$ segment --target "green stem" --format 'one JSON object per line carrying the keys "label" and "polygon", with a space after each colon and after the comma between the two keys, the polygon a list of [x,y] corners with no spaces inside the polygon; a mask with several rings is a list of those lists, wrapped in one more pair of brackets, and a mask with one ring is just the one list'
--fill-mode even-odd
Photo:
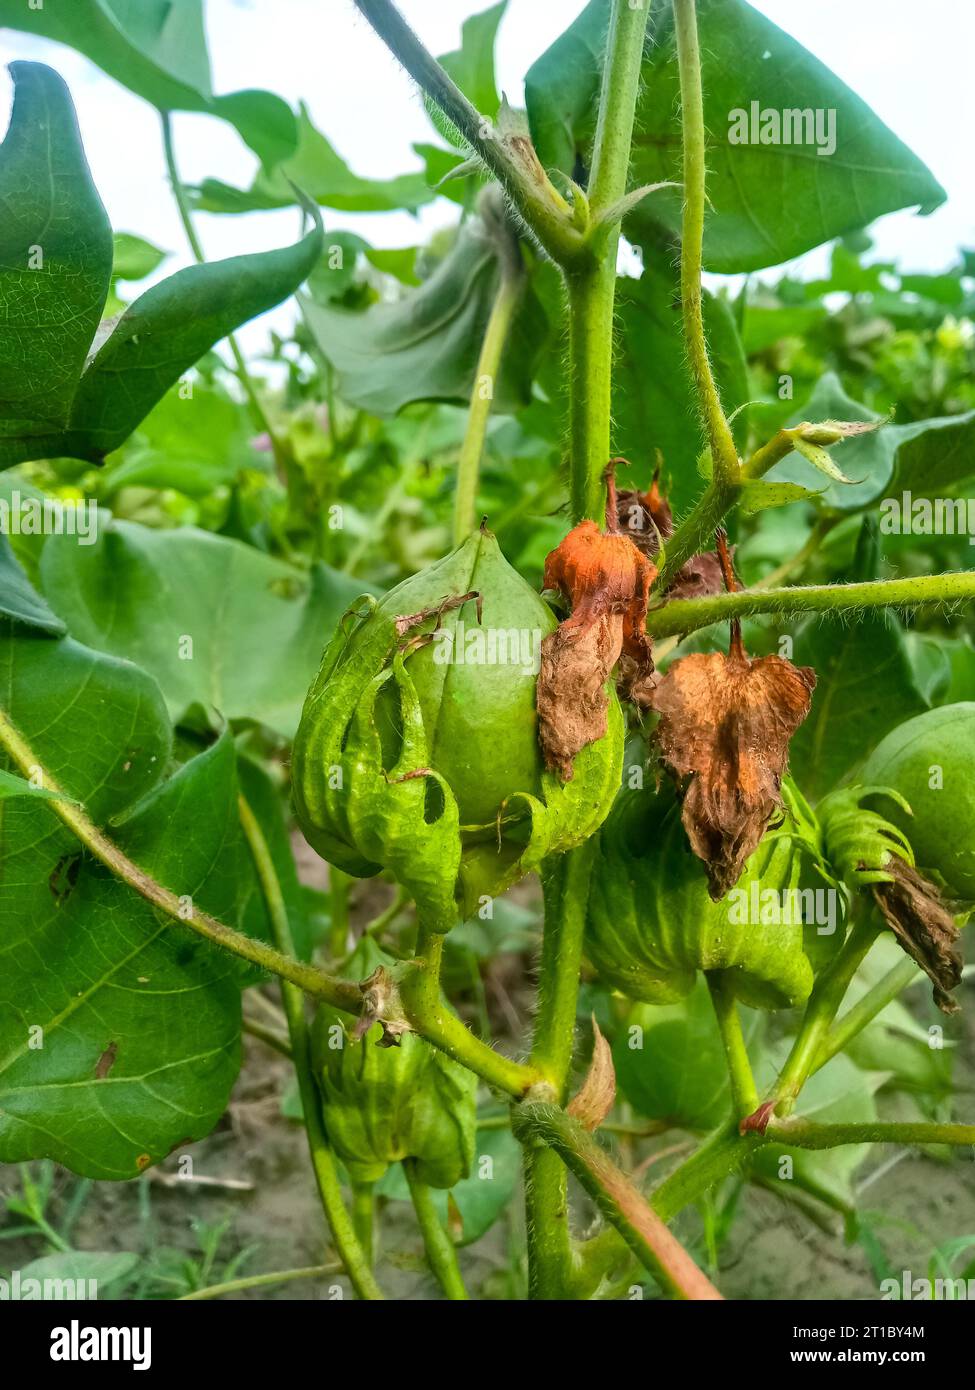
{"label": "green stem", "polygon": [[730,976],[727,971],[710,971],[706,975],[724,1049],[735,1110],[742,1117],[752,1114],[758,1104],[758,1094],[742,1030],[741,1022]]}
{"label": "green stem", "polygon": [[[502,357],[524,284],[524,266],[516,240],[507,253],[500,256],[501,276],[482,344],[471,395],[467,425],[458,460],[454,520],[454,543],[459,546],[473,531],[477,524],[476,502],[480,468],[491,408],[499,376]],[[506,229],[500,227],[498,235],[507,235]]]}
{"label": "green stem", "polygon": [[513,1110],[512,1128],[524,1144],[542,1143],[555,1151],[573,1173],[607,1220],[619,1231],[626,1243],[641,1262],[658,1280],[663,1288],[676,1298],[699,1300],[718,1299],[719,1294],[636,1188],[585,1128],[575,1119],[557,1106],[541,1102],[527,1101]]}
{"label": "green stem", "polygon": [[811,1150],[822,1150],[846,1145],[884,1143],[911,1144],[942,1144],[954,1146],[975,1146],[975,1125],[929,1122],[875,1122],[822,1124],[803,1119],[772,1122],[766,1136],[775,1142]]}
{"label": "green stem", "polygon": [[509,139],[475,109],[435,58],[427,51],[390,0],[354,0],[357,7],[403,67],[446,116],[504,188],[509,198],[551,258],[563,266],[589,258],[584,236],[573,223],[571,209],[550,182],[527,138]]}
{"label": "green stem", "polygon": [[435,1206],[431,1189],[417,1178],[415,1160],[405,1159],[403,1164],[418,1224],[420,1228],[429,1265],[448,1299],[458,1301],[466,1301],[468,1296],[458,1262],[456,1249],[441,1221]]}
{"label": "green stem", "polygon": [[[803,614],[817,612],[847,613],[890,606],[907,608],[975,599],[975,572],[954,572],[945,574],[847,584],[817,585],[761,590],[743,590],[699,599],[675,600],[650,611],[646,629],[656,638],[685,634],[735,617],[742,618],[761,613]],[[667,568],[669,572],[671,552],[668,547]]]}
{"label": "green stem", "polygon": [[779,1114],[787,1114],[805,1082],[814,1069],[817,1057],[849,987],[851,980],[876,940],[880,929],[873,917],[864,917],[854,925],[847,939],[829,966],[818,979],[808,1002],[798,1034],[770,1098]]}
{"label": "green stem", "polygon": [[269,1047],[291,1061],[292,1055],[289,1040],[275,1030],[260,1023],[256,1020],[244,1016],[242,1020],[242,1028],[244,1032],[261,1040]]}
{"label": "green stem", "polygon": [[[176,158],[171,114],[164,110],[160,115],[162,125],[164,152],[167,170],[178,213],[193,256],[200,265],[206,263],[206,257],[196,229],[179,172]],[[256,428],[269,435],[277,464],[284,463],[284,450],[265,410],[241,349],[234,333],[227,333],[226,340],[236,365],[236,374],[247,397]]]}
{"label": "green stem", "polygon": [[209,1300],[230,1294],[255,1288],[268,1287],[298,1280],[324,1278],[343,1272],[343,1266],[337,1262],[332,1264],[298,1268],[245,1277],[210,1286],[182,1296],[178,1301],[196,1301]]}
{"label": "green stem", "polygon": [[[602,524],[605,506],[604,470],[611,455],[613,327],[617,272],[616,263],[620,232],[619,222],[614,218],[599,243],[600,259],[567,271],[570,395],[569,399],[572,511],[575,523],[588,517]],[[593,220],[608,213],[625,193],[646,26],[651,3],[631,5],[630,0],[613,0],[610,18],[588,196]]]}
{"label": "green stem", "polygon": [[372,1182],[353,1183],[352,1220],[355,1233],[364,1253],[369,1267],[373,1268],[375,1257],[375,1215],[376,1205],[375,1186]]}
{"label": "green stem", "polygon": [[349,948],[349,893],[351,877],[331,864],[329,870],[329,904],[330,908],[329,953],[332,962],[343,959]]}
{"label": "green stem", "polygon": [[455,1060],[472,1070],[490,1085],[518,1100],[532,1087],[544,1079],[536,1067],[521,1064],[503,1056],[476,1037],[447,1006],[440,987],[440,973],[444,941],[443,935],[428,932],[422,921],[419,925],[416,953],[400,984],[400,996],[407,1018],[416,1031]]}
{"label": "green stem", "polygon": [[[320,1101],[312,1068],[309,1034],[302,991],[292,984],[282,980],[282,1000],[288,1025],[310,1156],[324,1213],[339,1256],[357,1294],[365,1300],[381,1300],[383,1295],[371,1272],[370,1263],[344,1204],[336,1163],[322,1122]],[[294,947],[284,898],[268,845],[259,824],[245,799],[241,796],[238,803],[241,825],[253,858],[267,907],[274,939],[281,953],[293,955]]]}
{"label": "green stem", "polygon": [[681,250],[681,293],[686,345],[712,457],[714,477],[725,483],[737,483],[740,472],[737,450],[730,427],[724,413],[711,368],[703,325],[701,277],[705,204],[706,150],[700,58],[695,0],[674,0],[675,31],[680,82],[683,151],[684,197]]}
{"label": "green stem", "polygon": [[835,1024],[823,1041],[816,1055],[812,1071],[817,1071],[839,1052],[843,1051],[850,1041],[862,1031],[883,1009],[903,992],[922,972],[912,959],[905,957],[868,991]]}
{"label": "green stem", "polygon": [[[531,1062],[546,1079],[558,1104],[565,1104],[574,1045],[579,981],[588,898],[595,844],[592,839],[574,851],[547,861],[543,866],[544,927],[536,1017]],[[547,1148],[530,1147],[525,1150],[525,1188],[530,1298],[547,1301],[566,1297],[577,1271],[570,1226],[566,1167],[554,1151]]]}

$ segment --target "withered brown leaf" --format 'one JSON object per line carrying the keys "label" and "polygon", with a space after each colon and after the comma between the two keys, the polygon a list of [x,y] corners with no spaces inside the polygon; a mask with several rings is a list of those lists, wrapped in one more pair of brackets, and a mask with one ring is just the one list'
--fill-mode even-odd
{"label": "withered brown leaf", "polygon": [[938,889],[898,855],[892,853],[883,870],[891,875],[891,881],[874,883],[873,893],[883,916],[904,950],[932,980],[934,1000],[943,1013],[950,1014],[958,1012],[959,1006],[950,993],[961,982],[963,963],[958,946],[960,932]]}
{"label": "withered brown leaf", "polygon": [[653,669],[651,642],[645,631],[649,590],[657,570],[624,534],[602,532],[596,523],[589,519],[577,525],[545,560],[544,588],[558,589],[571,606],[571,614],[543,641],[536,695],[540,743],[547,767],[567,781],[572,778],[575,755],[585,746],[606,735],[608,699],[604,685],[622,655],[625,659],[620,671],[629,697],[648,705]]}
{"label": "withered brown leaf", "polygon": [[583,1085],[567,1106],[567,1112],[575,1118],[590,1132],[597,1130],[611,1110],[615,1101],[616,1089],[616,1076],[610,1045],[599,1028],[596,1018],[592,1014],[593,1042],[593,1052],[590,1066]]}
{"label": "withered brown leaf", "polygon": [[656,687],[652,704],[661,716],[656,734],[665,766],[680,783],[687,782],[681,815],[693,851],[707,866],[711,897],[717,902],[733,887],[781,801],[780,784],[787,766],[789,741],[808,713],[816,678],[812,668],[798,668],[776,655],[752,659],[745,654],[736,633],[729,653],[694,654],[675,661]]}

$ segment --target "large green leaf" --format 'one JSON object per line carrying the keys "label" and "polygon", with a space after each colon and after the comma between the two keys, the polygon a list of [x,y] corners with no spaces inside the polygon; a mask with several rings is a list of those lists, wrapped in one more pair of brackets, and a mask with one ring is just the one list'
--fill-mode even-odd
{"label": "large green leaf", "polygon": [[42,586],[49,602],[75,637],[100,650],[131,659],[157,678],[174,720],[178,720],[196,703],[229,719],[250,719],[263,722],[288,737],[294,732],[305,693],[318,667],[322,652],[343,611],[362,593],[362,585],[319,564],[306,574],[245,544],[191,528],[160,532],[119,520],[102,525],[95,545],[79,546],[69,537],[48,537],[41,560]]}
{"label": "large green leaf", "polygon": [[38,64],[16,63],[11,66],[16,93],[8,133],[0,149],[0,199],[4,210],[0,233],[0,313],[4,330],[0,334],[0,464],[9,442],[58,429],[66,420],[107,297],[113,262],[113,241],[107,216],[91,179],[67,86],[53,70]]}
{"label": "large green leaf", "polygon": [[[713,211],[705,227],[705,268],[721,272],[747,271],[780,263],[891,211],[916,205],[928,212],[943,201],[946,194],[928,170],[852,91],[807,50],[742,0],[699,0],[698,7],[709,177],[708,192]],[[533,137],[543,164],[571,174],[588,160],[593,132],[610,0],[592,0],[580,16],[530,70],[526,80],[526,98]],[[680,104],[671,4],[662,0],[654,5],[636,122],[631,176],[634,186],[681,179]],[[821,156],[811,145],[734,144],[728,139],[734,111],[750,111],[753,101],[758,109],[835,111],[836,152]],[[681,193],[666,189],[643,201],[627,218],[627,235],[638,241],[680,232]]]}
{"label": "large green leaf", "polygon": [[44,0],[43,5],[31,5],[25,0],[0,0],[0,24],[67,44],[79,51],[119,82],[161,110],[211,113],[230,122],[264,162],[271,163],[287,158],[294,150],[297,138],[294,114],[282,99],[264,91],[242,91],[218,97],[213,94],[206,42],[202,0]]}
{"label": "large green leaf", "polygon": [[[961,415],[914,421],[902,425],[890,424],[845,440],[831,451],[835,461],[853,485],[830,481],[821,498],[824,504],[841,511],[857,511],[885,495],[895,495],[905,489],[928,498],[975,476],[975,410]],[[789,418],[788,425],[827,420],[877,422],[884,418],[847,395],[835,373],[827,372],[818,382],[810,398]],[[807,460],[793,452],[769,473],[769,479],[791,481],[816,490],[822,487],[823,478]]]}
{"label": "large green leaf", "polygon": [[194,203],[202,210],[218,213],[236,213],[293,206],[297,201],[295,186],[320,205],[351,212],[391,211],[404,208],[413,211],[437,196],[423,173],[413,173],[388,179],[367,179],[353,173],[323,134],[314,125],[306,107],[301,105],[297,123],[297,148],[289,158],[259,170],[249,190],[242,190],[212,178],[205,180],[194,193]]}
{"label": "large green leaf", "polygon": [[817,798],[826,793],[886,732],[929,707],[917,684],[902,627],[894,616],[881,610],[843,623],[832,621],[812,622],[801,631],[795,643],[795,663],[814,667],[818,676],[810,713],[790,743],[790,767],[805,794]]}
{"label": "large green leaf", "polygon": [[[340,394],[353,405],[379,415],[393,414],[410,402],[424,400],[469,401],[483,337],[499,283],[500,271],[496,245],[480,219],[472,219],[462,227],[452,248],[423,285],[393,303],[374,305],[362,312],[344,311],[301,298],[307,323],[319,348],[338,372]],[[533,368],[548,326],[538,301],[529,288],[519,308],[494,394],[494,412],[508,413],[530,399]]]}
{"label": "large green leaf", "polygon": [[[640,1114],[692,1130],[706,1130],[726,1119],[731,1105],[727,1066],[708,986],[700,975],[691,994],[678,1004],[662,1006],[634,1005],[612,1049],[616,1074],[621,1093]],[[743,1018],[746,1040],[754,1064],[762,1041],[763,1019],[759,1011],[747,1009]]]}
{"label": "large green leaf", "polygon": [[[88,1177],[126,1179],[209,1132],[223,1111],[239,1066],[240,998],[232,961],[173,925],[95,861],[78,855],[79,846],[46,803],[20,799],[6,803],[2,823],[3,972],[0,976],[0,1160],[11,1162],[47,1156]],[[0,644],[3,701],[39,757],[70,794],[83,797],[96,821],[127,816],[112,835],[135,861],[187,900],[223,916],[232,916],[237,893],[236,788],[232,742],[227,737],[160,784],[169,744],[169,727],[157,688],[141,671],[65,640],[57,644],[10,636]]]}
{"label": "large green leaf", "polygon": [[98,461],[120,444],[180,376],[231,330],[286,298],[304,281],[320,256],[322,239],[320,223],[294,247],[191,267],[150,289],[129,307],[86,367],[112,274],[113,244],[106,217],[90,181],[69,95],[57,74],[40,64],[14,64],[17,97],[10,129],[0,152],[0,202],[25,210],[0,232],[0,306],[4,311],[4,337],[0,349],[0,467],[35,459],[67,456]]}

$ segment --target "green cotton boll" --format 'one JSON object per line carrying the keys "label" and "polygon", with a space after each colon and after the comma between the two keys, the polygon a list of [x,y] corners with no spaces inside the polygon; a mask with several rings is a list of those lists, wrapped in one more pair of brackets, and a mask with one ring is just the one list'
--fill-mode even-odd
{"label": "green cotton boll", "polygon": [[868,758],[857,779],[866,785],[894,788],[906,805],[889,798],[875,803],[894,826],[909,839],[918,869],[942,883],[949,895],[966,902],[975,901],[975,703],[965,702],[933,709],[903,723],[886,736]]}
{"label": "green cotton boll", "polygon": [[[711,900],[704,864],[691,852],[675,798],[648,790],[622,791],[599,836],[599,849],[593,871],[587,926],[587,956],[609,983],[631,999],[657,1004],[674,1002],[690,994],[699,971],[727,971],[739,999],[755,1008],[776,1009],[799,1005],[810,995],[814,968],[807,948],[800,889],[810,886],[804,875],[804,857],[797,839],[784,832],[768,832],[748,862],[735,888],[719,903]],[[833,939],[842,935],[839,921]]]}
{"label": "green cotton boll", "polygon": [[[376,1023],[360,1041],[350,1038],[342,1014],[326,1005],[319,1006],[312,1028],[312,1062],[321,1094],[323,1120],[331,1145],[355,1182],[374,1182],[381,1178],[391,1163],[414,1158],[419,1179],[431,1187],[450,1188],[467,1175],[473,1160],[476,1126],[476,1076],[410,1032],[401,1035],[398,1047],[379,1047],[383,1028]],[[397,964],[366,937],[349,959],[343,973],[347,978],[366,979],[380,964],[390,970]]]}
{"label": "green cotton boll", "polygon": [[550,608],[505,560],[492,534],[482,529],[433,566],[396,587],[378,603],[364,599],[340,625],[307,698],[294,745],[292,763],[294,804],[305,838],[324,858],[357,877],[388,870],[415,898],[426,927],[442,933],[539,865],[544,856],[574,848],[597,830],[612,804],[622,767],[622,712],[611,694],[607,735],[580,753],[572,780],[565,784],[545,770],[539,746],[535,694],[542,641],[557,625]]}

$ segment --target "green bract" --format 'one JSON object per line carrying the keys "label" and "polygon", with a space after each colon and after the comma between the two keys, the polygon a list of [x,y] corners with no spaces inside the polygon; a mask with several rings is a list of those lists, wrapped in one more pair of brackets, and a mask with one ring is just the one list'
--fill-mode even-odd
{"label": "green bract", "polygon": [[428,928],[442,933],[475,909],[481,897],[496,895],[550,854],[566,851],[587,839],[605,818],[619,782],[622,760],[622,717],[615,695],[611,696],[608,733],[577,756],[573,781],[564,784],[544,769],[538,744],[535,690],[541,641],[557,624],[547,605],[505,561],[492,534],[482,530],[429,569],[398,586],[378,603],[365,598],[340,626],[306,700],[292,755],[295,810],[307,840],[321,855],[351,874],[365,877],[387,868],[410,891]]}
{"label": "green bract", "polygon": [[[382,1177],[390,1163],[414,1158],[419,1179],[430,1186],[448,1189],[467,1175],[473,1158],[476,1126],[476,1076],[409,1031],[401,1035],[398,1046],[381,1047],[382,1028],[377,1022],[361,1040],[354,1041],[347,1033],[342,1013],[322,1004],[316,1014],[312,1035],[313,1064],[321,1091],[323,1119],[330,1142],[355,1182],[373,1182]],[[350,957],[344,973],[350,978],[367,978],[379,965],[389,969],[396,965],[370,938],[364,938]]]}
{"label": "green bract", "polygon": [[975,899],[975,703],[965,702],[930,710],[900,725],[881,741],[861,771],[860,778],[865,783],[890,785],[907,801],[912,814],[891,801],[882,808],[893,823],[909,837],[918,867],[939,877],[951,895],[970,901]]}
{"label": "green bract", "polygon": [[768,833],[748,862],[736,888],[718,903],[711,900],[704,866],[689,848],[678,805],[669,794],[623,790],[601,832],[599,850],[593,871],[587,930],[587,953],[605,978],[628,997],[650,1003],[669,1003],[689,994],[698,971],[728,970],[738,998],[754,1007],[770,1009],[793,1006],[807,999],[813,983],[813,965],[805,948],[798,893],[802,884],[803,858],[797,838],[784,832]]}

